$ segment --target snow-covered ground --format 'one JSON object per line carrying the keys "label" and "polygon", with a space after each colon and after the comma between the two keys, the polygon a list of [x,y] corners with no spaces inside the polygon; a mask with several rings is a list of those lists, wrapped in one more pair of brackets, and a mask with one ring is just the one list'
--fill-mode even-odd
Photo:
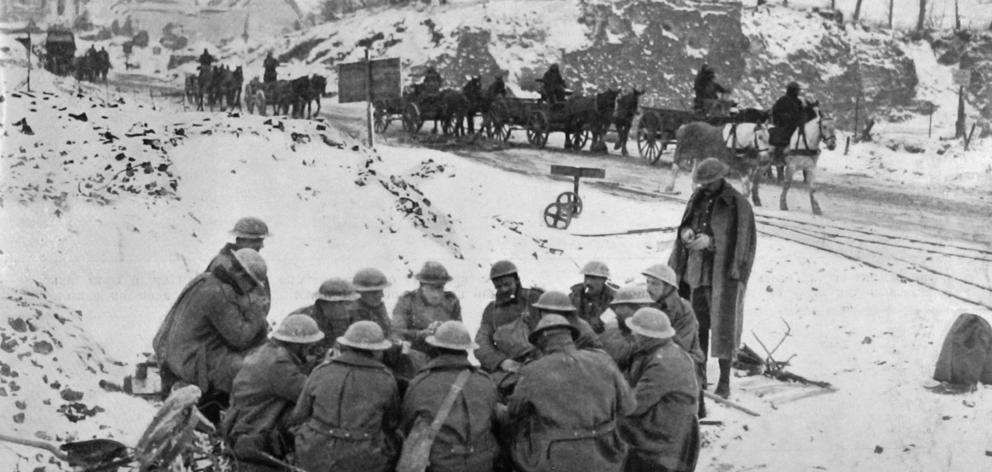
{"label": "snow-covered ground", "polygon": [[[266,220],[274,234],[263,251],[273,288],[272,323],[306,303],[322,280],[373,265],[386,272],[393,284],[385,295],[390,309],[401,292],[416,287],[412,275],[426,259],[442,261],[455,278],[447,287],[460,296],[467,325],[474,332],[493,288],[486,276],[491,262],[507,257],[518,263],[524,283],[560,291],[581,280],[577,267],[594,258],[608,262],[618,284],[642,280],[641,269],[667,259],[672,235],[665,233],[583,239],[574,235],[677,223],[683,208],[678,202],[635,200],[583,187],[585,211],[567,232],[546,228],[540,210],[570,185],[538,176],[509,173],[439,151],[382,145],[371,151],[327,123],[183,111],[177,106],[93,87],[75,94],[74,82],[39,73],[32,77],[32,95],[14,89],[23,78],[13,57],[4,56],[2,165],[0,179],[0,286],[3,293],[0,362],[0,409],[10,418],[4,432],[56,442],[110,436],[132,445],[154,410],[147,403],[101,389],[100,380],[119,383],[129,369],[121,365],[150,350],[150,338],[184,284],[201,270],[227,239],[235,219],[250,214]],[[782,470],[979,471],[992,467],[991,388],[951,397],[925,391],[944,335],[957,313],[988,311],[943,295],[885,271],[780,238],[762,236],[747,297],[745,343],[757,348],[753,332],[768,344],[783,335],[785,318],[793,330],[776,357],[795,355],[790,370],[837,386],[837,392],[797,400],[789,391],[810,391],[751,378],[736,379],[733,399],[760,412],[758,419],[711,404],[712,418],[724,424],[705,427],[700,471]],[[822,159],[829,173],[842,168],[880,178],[894,165],[911,172],[924,169],[937,181],[965,180],[964,174],[926,168],[939,165],[936,154],[912,155],[879,146],[854,148],[880,153],[876,163],[858,151],[845,158],[838,152]],[[7,470],[59,470],[44,452],[2,444],[0,463]],[[978,166],[982,157],[962,152],[955,160]]]}

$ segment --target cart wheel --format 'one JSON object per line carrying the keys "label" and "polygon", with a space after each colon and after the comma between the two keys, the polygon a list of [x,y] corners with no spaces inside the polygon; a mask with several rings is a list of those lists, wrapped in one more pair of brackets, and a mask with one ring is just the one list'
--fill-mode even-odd
{"label": "cart wheel", "polygon": [[528,142],[539,147],[544,147],[547,142],[549,131],[549,123],[547,115],[544,111],[534,111],[531,117],[527,131]]}
{"label": "cart wheel", "polygon": [[638,151],[641,157],[647,160],[652,165],[657,163],[665,146],[661,134],[661,121],[659,116],[654,112],[648,112],[642,116],[638,127],[637,138]]}
{"label": "cart wheel", "polygon": [[544,219],[547,226],[552,228],[561,229],[567,229],[570,223],[572,216],[569,206],[560,204],[556,202],[548,205],[544,211]]}
{"label": "cart wheel", "polygon": [[568,191],[570,192],[564,192],[558,195],[556,202],[561,205],[569,207],[573,215],[577,216],[581,214],[583,209],[583,204],[581,198],[576,193]]}
{"label": "cart wheel", "polygon": [[424,122],[419,107],[413,103],[408,103],[404,109],[403,118],[404,129],[411,134],[416,134],[421,128]]}
{"label": "cart wheel", "polygon": [[373,114],[374,120],[374,129],[376,133],[384,133],[388,127],[390,123],[389,113],[386,107],[386,104],[380,100],[373,103],[374,110]]}
{"label": "cart wheel", "polygon": [[573,150],[577,151],[582,150],[585,146],[590,140],[591,136],[591,132],[587,130],[582,130],[578,133],[572,136],[572,140]]}

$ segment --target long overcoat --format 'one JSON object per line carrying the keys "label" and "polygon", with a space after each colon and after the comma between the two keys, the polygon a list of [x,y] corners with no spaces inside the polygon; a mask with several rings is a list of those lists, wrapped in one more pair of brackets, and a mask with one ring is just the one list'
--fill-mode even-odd
{"label": "long overcoat", "polygon": [[[710,356],[720,359],[732,359],[740,343],[743,323],[743,302],[747,284],[753,264],[756,247],[756,230],[752,208],[749,202],[728,183],[724,182],[714,204],[711,220],[715,252],[713,259],[711,287],[712,292],[710,307],[711,328]],[[680,283],[685,276],[689,251],[681,239],[677,237],[668,263],[675,271]],[[692,210],[695,203],[702,196],[698,190],[690,198],[681,222],[679,233],[691,224]]]}
{"label": "long overcoat", "polygon": [[[235,259],[233,253],[239,248],[233,243],[227,243],[210,262],[204,272],[211,272],[218,267],[223,267],[227,270],[231,270],[235,263]],[[260,285],[256,284],[250,291],[252,302],[268,312],[271,302],[271,288],[267,276],[262,278],[262,282]]]}
{"label": "long overcoat", "polygon": [[231,393],[233,380],[249,350],[265,342],[267,331],[266,317],[268,305],[255,305],[249,293],[253,285],[244,278],[232,275],[222,266],[213,271],[198,275],[185,287],[170,310],[154,338],[153,347],[160,364],[185,382],[199,386],[203,392],[216,391]]}
{"label": "long overcoat", "polygon": [[640,464],[627,469],[648,470],[645,465],[651,464],[650,470],[662,470],[677,472],[687,472],[694,469],[699,450],[699,428],[697,415],[699,389],[695,363],[679,345],[669,341],[652,339],[642,344],[634,355],[631,365],[625,373],[635,393],[636,409],[621,420],[622,437],[631,447],[629,464]]}
{"label": "long overcoat", "polygon": [[586,292],[586,288],[584,283],[572,285],[569,296],[572,303],[577,309],[577,313],[579,317],[587,321],[597,334],[602,333],[605,327],[601,317],[603,313],[609,306],[615,295],[615,290],[606,284],[598,295],[591,295]]}
{"label": "long overcoat", "polygon": [[429,303],[419,289],[406,292],[399,297],[392,313],[392,328],[394,333],[412,344],[412,348],[423,352],[428,352],[428,346],[425,341],[426,337],[420,334],[434,322],[442,322],[451,320],[462,321],[460,301],[453,292],[445,291],[439,303],[435,304]]}
{"label": "long overcoat", "polygon": [[498,446],[494,433],[496,426],[497,388],[488,375],[474,368],[464,356],[442,355],[430,361],[412,381],[403,399],[402,414],[402,430],[409,432],[418,417],[423,417],[430,421],[434,419],[459,374],[467,369],[472,371],[437,435],[430,453],[430,471],[435,472],[491,472],[498,452]]}
{"label": "long overcoat", "polygon": [[307,377],[304,360],[294,355],[284,346],[277,341],[269,340],[246,357],[243,366],[234,379],[230,408],[224,419],[223,429],[229,443],[238,457],[252,459],[255,451],[265,452],[277,458],[283,457],[289,452],[292,442],[288,433],[289,417],[302,391]]}
{"label": "long overcoat", "polygon": [[668,315],[671,324],[676,333],[674,341],[690,355],[703,374],[705,373],[705,356],[702,350],[699,339],[699,323],[689,301],[680,297],[677,291],[673,290],[670,294],[662,298],[655,303],[656,307]]}
{"label": "long overcoat", "polygon": [[296,309],[290,314],[304,314],[314,319],[325,336],[322,340],[315,344],[316,348],[320,351],[325,352],[336,346],[337,338],[344,335],[348,327],[353,321],[348,311],[349,301],[330,301],[318,300],[313,304]]}
{"label": "long overcoat", "polygon": [[479,329],[475,337],[475,342],[479,347],[473,352],[486,371],[493,372],[499,370],[499,365],[506,359],[519,359],[533,353],[536,349],[528,340],[529,334],[540,318],[532,306],[543,292],[538,289],[526,289],[520,288],[513,298],[505,301],[492,301],[484,309]]}
{"label": "long overcoat", "polygon": [[296,465],[308,471],[363,472],[386,472],[392,470],[398,455],[398,443],[395,434],[400,418],[400,399],[396,381],[386,366],[372,358],[350,351],[346,351],[316,368],[308,378],[291,417],[292,423],[302,423],[295,433]]}
{"label": "long overcoat", "polygon": [[597,350],[578,350],[566,337],[554,338],[545,340],[548,344],[543,356],[521,368],[519,382],[510,398],[508,407],[513,437],[511,452],[516,467],[523,472],[580,471],[619,472],[626,454],[626,446],[620,438],[616,423],[620,417],[631,413],[636,408],[632,391],[611,358],[604,352]]}

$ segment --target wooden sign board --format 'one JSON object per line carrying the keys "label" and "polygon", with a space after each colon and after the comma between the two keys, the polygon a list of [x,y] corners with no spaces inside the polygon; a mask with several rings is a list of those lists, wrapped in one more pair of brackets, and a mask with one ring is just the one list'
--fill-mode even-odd
{"label": "wooden sign board", "polygon": [[970,86],[971,70],[969,69],[957,69],[952,71],[953,75],[953,81],[955,85],[966,88]]}
{"label": "wooden sign board", "polygon": [[[400,97],[401,91],[401,70],[399,58],[371,60],[372,100],[387,99],[394,99]],[[362,61],[352,63],[340,64],[338,70],[338,91],[339,103],[347,103],[365,101],[367,97],[369,75],[367,62]]]}
{"label": "wooden sign board", "polygon": [[576,177],[597,178],[605,178],[605,170],[601,168],[577,167],[558,165],[551,165],[551,175],[563,175]]}

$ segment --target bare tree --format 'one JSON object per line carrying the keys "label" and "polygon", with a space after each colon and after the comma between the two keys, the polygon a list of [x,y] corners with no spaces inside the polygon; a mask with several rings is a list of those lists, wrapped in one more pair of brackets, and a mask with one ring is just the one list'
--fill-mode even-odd
{"label": "bare tree", "polygon": [[924,27],[924,23],[926,14],[926,10],[927,0],[919,0],[919,10],[917,26],[917,31],[922,31]]}
{"label": "bare tree", "polygon": [[855,9],[853,15],[853,19],[854,23],[859,21],[861,7],[862,5],[862,0],[857,0],[856,2]]}

